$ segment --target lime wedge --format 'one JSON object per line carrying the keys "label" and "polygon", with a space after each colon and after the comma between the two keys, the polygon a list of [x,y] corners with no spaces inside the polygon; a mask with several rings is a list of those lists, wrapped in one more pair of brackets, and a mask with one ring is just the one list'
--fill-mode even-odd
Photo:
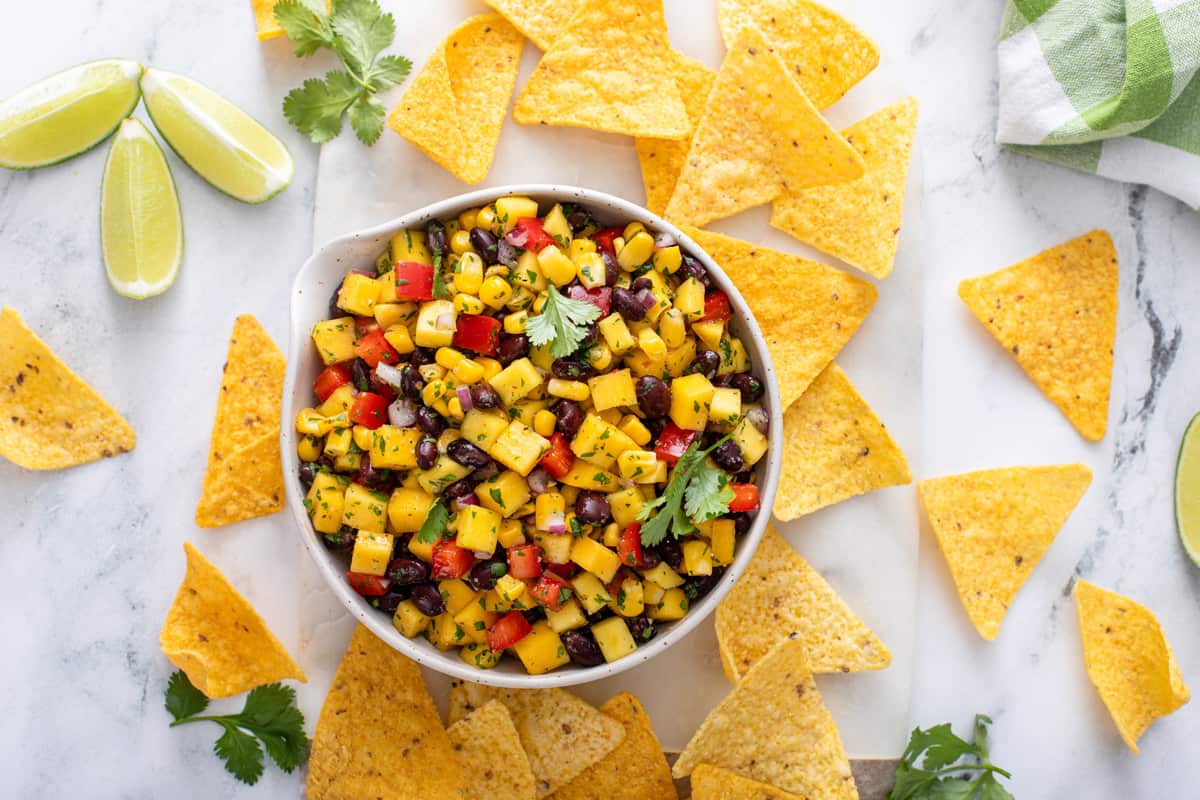
{"label": "lime wedge", "polygon": [[182,217],[173,179],[164,152],[152,134],[139,120],[131,118],[122,123],[109,151],[102,182],[101,213],[101,236],[103,256],[110,284],[120,294],[137,300],[162,293],[173,284],[180,268],[183,254]]}
{"label": "lime wedge", "polygon": [[0,167],[23,170],[56,164],[88,150],[107,138],[133,110],[140,97],[139,79],[143,68],[137,63],[129,60],[112,59],[86,63],[51,76],[0,102]]}
{"label": "lime wedge", "polygon": [[141,80],[147,110],[158,131],[185,163],[216,188],[243,202],[257,204],[270,199],[289,185],[294,173],[294,163],[286,147],[260,124],[232,103],[196,81],[167,71],[147,68]]}
{"label": "lime wedge", "polygon": [[1200,414],[1196,414],[1189,423],[1184,433],[1178,456],[1175,479],[1175,508],[1177,528],[1183,547],[1193,562],[1200,567],[1200,423]]}

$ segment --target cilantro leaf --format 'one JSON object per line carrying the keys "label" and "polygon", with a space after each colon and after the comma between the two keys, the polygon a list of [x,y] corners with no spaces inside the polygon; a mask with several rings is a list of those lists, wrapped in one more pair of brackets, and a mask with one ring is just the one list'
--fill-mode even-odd
{"label": "cilantro leaf", "polygon": [[264,771],[262,748],[253,736],[241,730],[232,723],[221,722],[224,732],[214,745],[214,750],[225,764],[227,770],[239,780],[250,785],[255,784]]}
{"label": "cilantro leaf", "polygon": [[294,44],[294,54],[298,57],[306,57],[323,48],[333,47],[334,34],[330,21],[325,12],[325,4],[319,0],[282,0],[274,6],[275,17],[287,37]]}
{"label": "cilantro leaf", "polygon": [[419,543],[432,543],[439,540],[446,528],[449,518],[449,512],[443,500],[439,498],[430,508],[416,535]]}
{"label": "cilantro leaf", "polygon": [[328,73],[325,79],[307,79],[300,88],[294,89],[285,97],[283,109],[285,116],[291,124],[316,143],[328,142],[337,137],[342,127],[341,117],[359,96],[359,87],[353,83],[353,79],[344,72],[335,70]]}
{"label": "cilantro leaf", "polygon": [[380,52],[392,44],[395,34],[395,20],[391,13],[383,13],[376,0],[336,0],[329,20],[336,37],[333,48],[348,68],[362,76]]}
{"label": "cilantro leaf", "polygon": [[372,91],[378,92],[400,83],[406,79],[412,69],[412,62],[403,56],[393,55],[388,55],[377,60],[366,73],[365,80],[371,87]]}
{"label": "cilantro leaf", "polygon": [[169,678],[165,702],[165,706],[174,719],[178,720],[201,713],[207,708],[209,702],[207,697],[198,689],[193,686],[183,671],[177,671]]}
{"label": "cilantro leaf", "polygon": [[987,727],[992,721],[982,714],[975,717],[973,742],[968,742],[954,734],[949,724],[936,725],[926,729],[914,728],[896,771],[893,787],[887,796],[887,800],[1013,800],[1012,795],[999,783],[997,776],[1010,777],[1009,773],[991,763],[987,745]]}
{"label": "cilantro leaf", "polygon": [[599,308],[588,302],[568,298],[552,287],[547,293],[547,299],[541,313],[528,321],[526,331],[532,345],[541,346],[550,343],[550,353],[557,358],[569,356],[579,348],[587,334],[587,327],[601,316]]}
{"label": "cilantro leaf", "polygon": [[383,130],[386,113],[386,109],[380,100],[374,97],[363,94],[348,108],[348,117],[352,128],[360,141],[369,146],[374,145],[378,140]]}
{"label": "cilantro leaf", "polygon": [[693,523],[697,524],[714,519],[728,513],[730,504],[734,497],[733,489],[729,486],[730,480],[729,474],[718,468],[710,467],[705,459],[696,466],[685,491],[685,508],[687,515]]}

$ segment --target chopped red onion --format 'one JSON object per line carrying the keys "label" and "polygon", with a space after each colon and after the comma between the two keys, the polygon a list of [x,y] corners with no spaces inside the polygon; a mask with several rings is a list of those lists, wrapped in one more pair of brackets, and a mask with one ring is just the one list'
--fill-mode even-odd
{"label": "chopped red onion", "polygon": [[509,243],[507,237],[500,240],[497,249],[497,258],[500,263],[510,268],[515,268],[518,263],[518,254],[516,246]]}
{"label": "chopped red onion", "polygon": [[678,244],[677,240],[674,235],[668,232],[660,232],[655,237],[655,248],[660,249],[675,246]]}
{"label": "chopped red onion", "polygon": [[518,228],[514,228],[505,235],[504,241],[515,247],[524,248],[528,241],[528,231]]}
{"label": "chopped red onion", "polygon": [[413,400],[401,396],[388,406],[388,418],[391,425],[402,428],[410,428],[415,426],[417,421],[417,407]]}
{"label": "chopped red onion", "polygon": [[537,467],[527,476],[527,482],[531,491],[536,494],[540,494],[548,491],[550,480],[550,476],[543,467]]}
{"label": "chopped red onion", "polygon": [[472,411],[473,407],[473,401],[469,386],[459,385],[455,391],[464,412]]}
{"label": "chopped red onion", "polygon": [[474,494],[468,494],[455,500],[454,505],[455,511],[462,511],[465,507],[472,506],[478,506],[479,502]]}
{"label": "chopped red onion", "polygon": [[472,480],[479,482],[484,482],[499,474],[499,469],[494,461],[490,461],[484,466],[478,468],[471,473]]}
{"label": "chopped red onion", "polygon": [[547,532],[553,535],[561,535],[566,533],[565,516],[563,512],[554,512],[548,516],[546,523],[546,528]]}
{"label": "chopped red onion", "polygon": [[644,309],[648,311],[654,308],[658,301],[653,292],[649,289],[642,289],[635,294],[635,298],[640,302]]}
{"label": "chopped red onion", "polygon": [[402,386],[402,370],[399,368],[381,361],[380,361],[375,369],[375,376],[382,382],[395,389],[400,389]]}
{"label": "chopped red onion", "polygon": [[750,423],[761,433],[766,434],[769,428],[769,415],[765,408],[757,406],[752,408],[747,412],[746,416]]}

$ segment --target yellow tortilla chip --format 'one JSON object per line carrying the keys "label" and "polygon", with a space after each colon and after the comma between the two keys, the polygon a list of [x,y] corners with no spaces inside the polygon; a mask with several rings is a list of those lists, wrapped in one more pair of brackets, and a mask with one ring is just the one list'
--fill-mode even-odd
{"label": "yellow tortilla chip", "polygon": [[503,703],[511,715],[537,781],[537,796],[542,799],[560,789],[585,770],[598,762],[620,745],[626,735],[621,723],[607,716],[574,695],[559,689],[503,689],[454,680],[449,697],[449,719],[452,724],[495,699]]}
{"label": "yellow tortilla chip", "polygon": [[457,755],[462,774],[466,783],[466,800],[533,800],[536,796],[535,778],[511,717],[503,704],[492,700],[449,727],[447,733]]}
{"label": "yellow tortilla chip", "polygon": [[967,612],[983,639],[994,640],[1010,604],[1044,554],[1090,484],[1092,474],[1090,468],[1082,464],[1001,468],[920,481],[918,487],[921,500]]}
{"label": "yellow tortilla chip", "polygon": [[473,184],[483,181],[490,170],[517,77],[524,40],[519,31],[498,14],[484,14],[470,18],[455,29],[432,55],[420,73],[414,77],[388,118],[388,127],[408,140],[435,162],[465,182]]}
{"label": "yellow tortilla chip", "polygon": [[904,454],[891,437],[886,428],[837,364],[831,362],[805,392],[784,414],[783,466],[773,512],[782,521],[792,520],[847,499],[883,488],[911,483],[912,475]]}
{"label": "yellow tortilla chip", "polygon": [[[655,214],[663,214],[671,197],[690,148],[690,139],[675,140],[650,138],[637,138],[635,142],[646,195],[646,207]],[[715,72],[696,60],[673,50],[673,57],[676,62],[675,76],[687,114],[690,127],[694,130],[705,110],[708,96],[716,76]]]}
{"label": "yellow tortilla chip", "polygon": [[1145,730],[1158,718],[1168,715],[1190,701],[1190,695],[1159,622],[1151,611],[1136,602],[1083,580],[1077,580],[1074,591],[1081,629],[1085,662],[1090,679],[1097,688],[1122,738],[1133,753],[1139,753],[1137,741]]}
{"label": "yellow tortilla chip", "polygon": [[863,156],[868,172],[856,181],[789,192],[776,200],[772,208],[771,225],[822,251],[879,278],[886,278],[892,271],[900,235],[908,172],[916,128],[918,103],[912,96],[886,108],[842,131],[842,135]]}
{"label": "yellow tortilla chip", "polygon": [[751,308],[767,342],[778,380],[782,405],[788,409],[836,356],[857,330],[875,303],[878,293],[872,284],[841,271],[794,255],[776,251],[734,238],[683,225],[684,231],[723,268]]}
{"label": "yellow tortilla chip", "polygon": [[291,678],[306,683],[306,676],[248,602],[213,564],[189,542],[184,542],[187,564],[185,576],[160,632],[160,646],[167,658],[186,674],[192,684],[210,698],[221,698],[240,694],[256,687]]}
{"label": "yellow tortilla chip", "polygon": [[735,774],[708,764],[700,764],[691,773],[690,780],[692,791],[691,800],[802,800],[804,799],[776,788]]}
{"label": "yellow tortilla chip", "polygon": [[776,645],[791,634],[796,634],[806,647],[809,666],[814,673],[846,672],[883,669],[891,663],[891,653],[835,591],[770,525],[746,570],[717,608],[716,628],[723,667],[728,679],[735,683]]}
{"label": "yellow tortilla chip", "polygon": [[615,696],[600,707],[601,712],[618,721],[625,727],[625,739],[617,748],[552,795],[552,800],[588,800],[625,797],[641,800],[677,800],[678,796],[664,752],[652,728],[651,722],[640,702],[633,694],[625,692]]}
{"label": "yellow tortilla chip", "polygon": [[564,125],[633,136],[681,139],[689,135],[690,127],[675,76],[661,0],[587,0],[547,51],[517,99],[513,117],[521,124]]}
{"label": "yellow tortilla chip", "polygon": [[128,422],[62,361],[27,327],[14,309],[6,306],[0,312],[0,455],[19,466],[33,470],[63,469],[126,453],[135,447],[136,435]]}
{"label": "yellow tortilla chip", "polygon": [[810,186],[854,180],[866,173],[863,157],[842,138],[817,111],[757,28],[743,28],[737,45],[728,52],[709,95],[707,108],[695,131],[685,163],[664,216],[675,222],[700,226],[771,201],[785,192]]}
{"label": "yellow tortilla chip", "polygon": [[283,355],[253,315],[241,315],[236,319],[230,341],[219,394],[201,500],[194,516],[199,527],[211,528],[279,511],[282,507],[283,481],[279,455],[279,437],[281,422],[281,398],[286,365]]}
{"label": "yellow tortilla chip", "polygon": [[741,28],[750,25],[760,28],[818,109],[829,107],[879,64],[879,51],[875,43],[849,21],[827,8],[807,0],[718,0],[718,21],[727,47],[733,47]]}
{"label": "yellow tortilla chip", "polygon": [[857,800],[858,795],[848,759],[833,720],[822,699],[807,663],[803,639],[788,637],[758,662],[707,717],[672,767],[677,779],[688,775],[701,764],[705,763],[813,800]]}
{"label": "yellow tortilla chip", "polygon": [[313,738],[305,796],[310,800],[362,800],[366,798],[389,798],[393,800],[426,800],[432,798],[466,798],[465,789],[455,752],[415,662],[397,652],[360,624],[354,633],[324,701]]}
{"label": "yellow tortilla chip", "polygon": [[1013,356],[1042,391],[1057,406],[1085,439],[1098,442],[1106,433],[1117,317],[1118,264],[1116,251],[1109,233],[1095,230],[1076,239],[1043,252],[1006,269],[959,283],[958,292],[963,302]]}
{"label": "yellow tortilla chip", "polygon": [[276,20],[274,11],[277,0],[251,0],[256,22],[258,40],[262,41],[283,36],[284,32]]}
{"label": "yellow tortilla chip", "polygon": [[571,19],[583,4],[584,0],[484,0],[485,3],[501,14],[524,35],[543,51],[547,51],[566,28]]}

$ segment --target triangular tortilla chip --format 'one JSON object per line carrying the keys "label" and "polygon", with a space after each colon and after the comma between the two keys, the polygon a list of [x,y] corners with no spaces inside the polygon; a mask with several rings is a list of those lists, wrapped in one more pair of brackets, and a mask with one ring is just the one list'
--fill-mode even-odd
{"label": "triangular tortilla chip", "polygon": [[875,303],[879,293],[872,284],[839,270],[796,256],[723,235],[683,226],[683,231],[717,262],[734,283],[752,310],[766,340],[778,379],[782,406],[790,407],[835,357],[857,330]]}
{"label": "triangular tortilla chip", "polygon": [[918,485],[921,500],[968,614],[982,637],[990,641],[996,637],[1009,605],[1045,553],[1090,484],[1092,474],[1090,468],[1082,464],[1001,468],[920,481]]}
{"label": "triangular tortilla chip", "polygon": [[1055,403],[1085,439],[1098,442],[1106,433],[1117,317],[1118,263],[1113,241],[1107,232],[1096,230],[1000,271],[959,283],[959,297],[1018,362],[1048,398]]}
{"label": "triangular tortilla chip", "polygon": [[771,225],[822,251],[879,278],[885,278],[891,273],[899,241],[908,173],[917,121],[917,101],[910,97],[886,108],[842,131],[842,135],[864,157],[868,173],[854,181],[790,192],[776,199],[772,210]]}
{"label": "triangular tortilla chip", "polygon": [[230,697],[257,687],[290,678],[306,682],[306,676],[249,603],[228,581],[212,563],[189,542],[184,542],[187,563],[186,574],[160,632],[160,646],[167,658],[186,674],[192,684],[210,698]]}
{"label": "triangular tortilla chip", "polygon": [[1083,580],[1077,580],[1074,592],[1080,623],[1086,667],[1123,740],[1136,755],[1139,751],[1137,741],[1144,731],[1158,718],[1171,713],[1190,701],[1190,693],[1184,682],[1170,646],[1155,615],[1149,610],[1136,602]]}
{"label": "triangular tortilla chip", "polygon": [[335,675],[321,709],[313,739],[305,795],[308,800],[362,800],[366,798],[391,798],[395,800],[466,799],[465,790],[455,752],[424,682],[418,665],[379,639],[359,623]]}
{"label": "triangular tortilla chip", "polygon": [[532,800],[536,795],[536,781],[512,719],[504,705],[497,701],[491,701],[450,726],[447,732],[456,753],[466,785],[466,800]]}
{"label": "triangular tortilla chip", "polygon": [[470,18],[453,30],[411,82],[388,118],[388,127],[408,140],[435,162],[466,183],[478,183],[486,178],[492,163],[517,77],[524,40],[519,31],[498,14],[484,14]]}
{"label": "triangular tortilla chip", "polygon": [[727,47],[733,47],[740,29],[748,24],[760,28],[818,109],[829,107],[879,64],[879,51],[875,43],[849,21],[827,8],[807,0],[718,0],[718,21]]}
{"label": "triangular tortilla chip", "polygon": [[603,759],[586,770],[552,796],[552,800],[589,800],[624,797],[646,800],[677,800],[678,796],[665,755],[652,727],[651,722],[640,702],[632,693],[624,692],[612,698],[600,707],[601,712],[624,724],[626,735],[624,741]]}
{"label": "triangular tortilla chip", "polygon": [[698,124],[665,216],[675,222],[700,226],[771,201],[783,193],[805,187],[858,179],[866,172],[863,157],[842,138],[817,111],[757,28],[743,28],[738,44],[727,53],[708,98],[705,114]]}
{"label": "triangular tortilla chip", "polygon": [[449,701],[449,721],[454,723],[491,701],[498,700],[506,706],[517,729],[537,781],[538,798],[546,797],[559,789],[618,747],[625,738],[625,731],[621,723],[607,716],[574,695],[559,689],[506,689],[456,681],[452,683]]}
{"label": "triangular tortilla chip", "polygon": [[848,759],[833,720],[822,699],[807,664],[803,639],[788,637],[758,662],[706,718],[673,766],[673,774],[680,779],[705,763],[813,800],[857,800],[858,795]]}
{"label": "triangular tortilla chip", "polygon": [[690,781],[692,791],[691,800],[804,800],[804,798],[785,792],[775,787],[755,781],[707,764],[700,764],[691,772]]}
{"label": "triangular tortilla chip", "polygon": [[891,663],[891,653],[835,591],[769,524],[751,561],[733,589],[722,600],[716,613],[716,628],[723,667],[728,678],[735,683],[779,642],[794,633],[804,642],[810,668],[815,673],[846,672],[883,669]]}
{"label": "triangular tortilla chip", "polygon": [[129,423],[51,351],[49,347],[28,328],[14,309],[6,306],[0,312],[0,455],[22,467],[33,470],[62,469],[125,453],[135,448],[136,436]]}
{"label": "triangular tortilla chip", "polygon": [[682,139],[691,131],[674,73],[675,61],[669,57],[670,47],[661,0],[586,0],[560,36],[555,39],[518,97],[514,110],[514,119],[521,124],[564,125],[633,136]]}
{"label": "triangular tortilla chip", "polygon": [[282,510],[284,490],[280,452],[280,431],[275,429],[252,444],[225,457],[206,474],[203,493],[195,514],[195,521],[200,528],[211,528],[272,514]]}
{"label": "triangular tortilla chip", "polygon": [[[654,213],[662,215],[671,197],[690,148],[690,138],[675,140],[638,137],[635,141],[646,197],[646,207]],[[708,95],[716,76],[715,72],[696,60],[673,50],[673,57],[676,62],[675,78],[685,105],[690,126],[694,130],[705,111]]]}
{"label": "triangular tortilla chip", "polygon": [[782,521],[792,520],[847,499],[883,488],[911,483],[912,475],[904,454],[891,437],[886,428],[837,364],[831,362],[784,415],[783,466],[773,512]]}
{"label": "triangular tortilla chip", "polygon": [[547,51],[566,28],[571,19],[583,4],[584,0],[484,0],[484,2],[501,14],[515,27],[543,51]]}

